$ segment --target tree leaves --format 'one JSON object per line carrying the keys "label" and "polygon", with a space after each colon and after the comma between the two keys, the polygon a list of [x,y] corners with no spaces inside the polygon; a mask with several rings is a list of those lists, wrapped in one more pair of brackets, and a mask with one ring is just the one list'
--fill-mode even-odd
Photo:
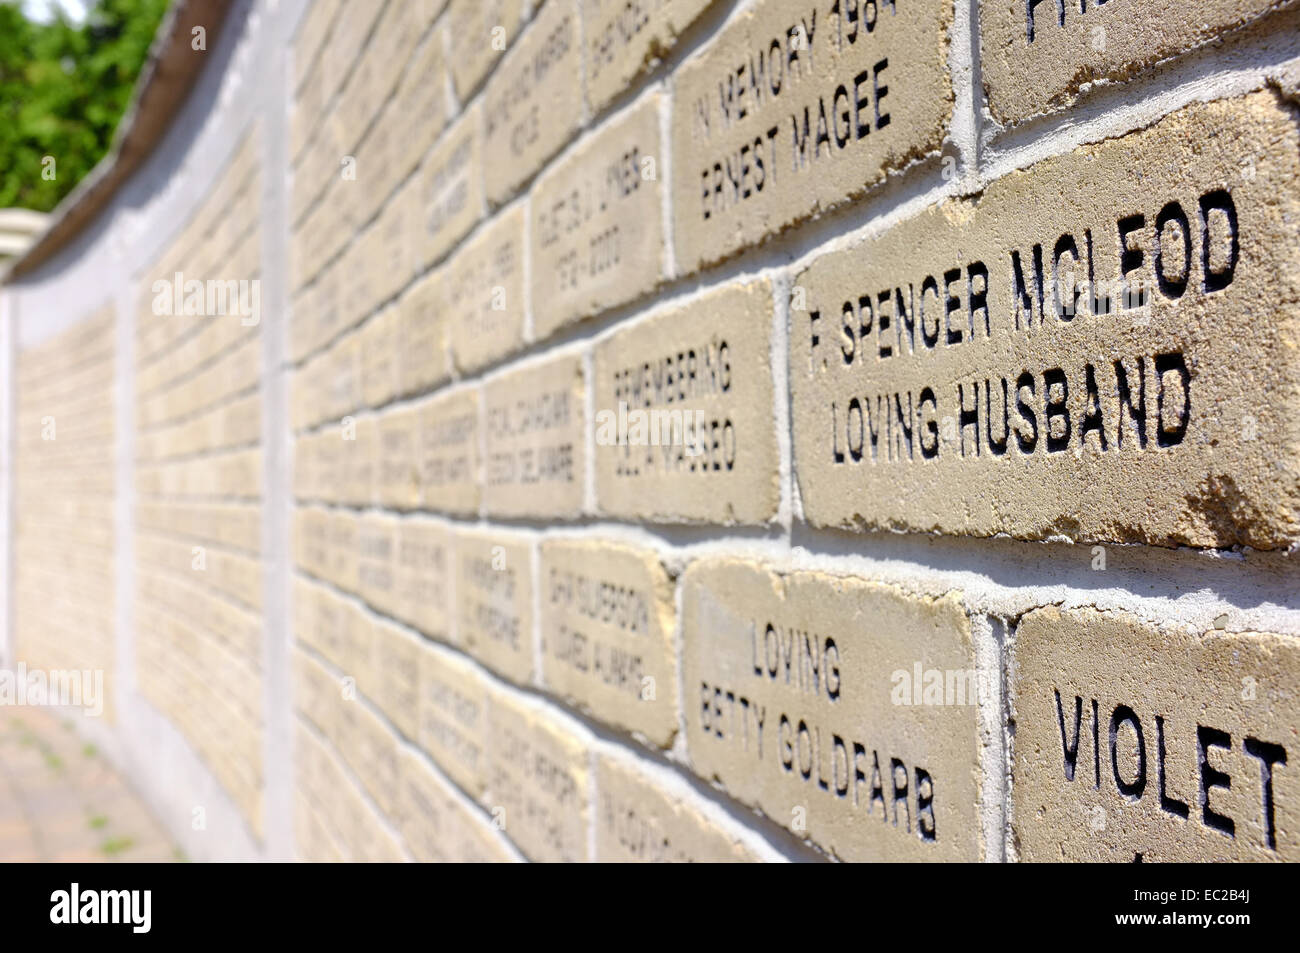
{"label": "tree leaves", "polygon": [[127,104],[168,0],[97,0],[81,25],[68,21],[61,12],[48,25],[27,20],[16,0],[0,0],[0,207],[22,207],[49,212],[103,158]]}

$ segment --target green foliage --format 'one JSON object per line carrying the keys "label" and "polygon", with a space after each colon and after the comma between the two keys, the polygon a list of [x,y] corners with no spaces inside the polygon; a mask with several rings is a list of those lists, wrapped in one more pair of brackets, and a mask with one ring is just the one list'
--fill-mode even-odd
{"label": "green foliage", "polygon": [[[22,207],[49,212],[91,170],[107,150],[169,0],[95,0],[83,25],[70,22],[61,15],[48,25],[27,20],[16,0],[0,0],[0,207]],[[54,158],[53,179],[42,175],[46,155]]]}
{"label": "green foliage", "polygon": [[106,856],[111,857],[115,856],[131,848],[135,843],[133,839],[129,837],[112,837],[103,841],[99,846],[99,851]]}

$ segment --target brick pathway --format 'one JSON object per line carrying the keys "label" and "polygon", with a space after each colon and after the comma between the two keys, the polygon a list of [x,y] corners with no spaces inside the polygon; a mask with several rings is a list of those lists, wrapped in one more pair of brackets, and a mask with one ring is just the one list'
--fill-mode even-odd
{"label": "brick pathway", "polygon": [[77,735],[71,722],[48,710],[25,708],[0,708],[0,862],[33,861],[170,861],[184,858],[141,801],[100,753]]}

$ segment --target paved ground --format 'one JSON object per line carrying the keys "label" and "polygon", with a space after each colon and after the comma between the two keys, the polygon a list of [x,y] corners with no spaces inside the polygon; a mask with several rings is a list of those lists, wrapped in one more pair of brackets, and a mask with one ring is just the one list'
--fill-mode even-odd
{"label": "paved ground", "polygon": [[25,707],[0,707],[0,862],[31,861],[168,861],[185,859],[144,805],[103,756],[75,734],[72,723],[47,710]]}

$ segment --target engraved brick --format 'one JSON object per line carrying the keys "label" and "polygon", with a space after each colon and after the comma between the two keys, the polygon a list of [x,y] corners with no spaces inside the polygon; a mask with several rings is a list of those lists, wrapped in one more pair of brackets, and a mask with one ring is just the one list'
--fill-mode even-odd
{"label": "engraved brick", "polygon": [[397,548],[397,535],[400,521],[395,518],[368,513],[360,516],[357,537],[358,595],[375,608],[387,614],[391,614],[396,600]]}
{"label": "engraved brick", "polygon": [[661,97],[655,93],[618,121],[605,126],[541,178],[531,193],[532,297],[536,338],[543,339],[562,327],[647,294],[664,275],[662,156],[659,129]]}
{"label": "engraved brick", "polygon": [[425,644],[420,647],[419,663],[418,742],[441,769],[472,797],[478,798],[486,784],[488,735],[487,712],[487,683],[472,663],[455,653]]}
{"label": "engraved brick", "polygon": [[413,243],[419,261],[426,266],[444,257],[469,231],[483,215],[483,144],[480,107],[475,107],[455,122],[422,168],[420,189],[421,215],[412,219],[416,228]]}
{"label": "engraved brick", "polygon": [[[400,132],[388,121],[372,125],[356,149],[354,171],[341,165],[341,175],[326,198],[336,197],[343,220],[342,225],[351,234],[360,233],[366,248],[355,242],[344,254],[344,261],[355,255],[355,267],[366,269],[366,273],[344,272],[348,279],[345,289],[354,288],[361,304],[377,300],[388,277],[388,273],[370,271],[380,257],[371,250],[371,243],[378,239],[378,222],[371,221],[399,182],[398,161],[395,154],[399,147]],[[416,241],[421,209],[409,219],[411,250],[419,249]],[[415,188],[417,199],[428,196],[417,184]]]}
{"label": "engraved brick", "polygon": [[305,863],[335,863],[344,861],[345,856],[316,806],[303,793],[312,786],[301,780],[301,765],[297,765],[298,785],[294,800],[295,859]]}
{"label": "engraved brick", "polygon": [[412,407],[403,407],[385,412],[378,420],[377,441],[379,456],[376,465],[375,499],[379,504],[396,509],[408,509],[416,506],[420,499],[419,458],[418,450],[419,420],[417,410]]}
{"label": "engraved brick", "polygon": [[335,105],[336,112],[346,133],[343,145],[350,150],[360,142],[363,151],[367,143],[364,134],[379,105],[375,100],[376,86],[374,79],[377,65],[374,55],[368,55],[368,48],[363,46],[360,54]]}
{"label": "engraved brick", "polygon": [[300,650],[294,650],[294,680],[295,700],[298,710],[327,737],[336,738],[339,730],[338,720],[340,689],[338,682],[327,669],[308,653]]}
{"label": "engraved brick", "polygon": [[618,330],[595,347],[595,460],[597,504],[602,513],[658,520],[763,523],[775,515],[780,493],[770,360],[772,286],[765,280],[726,287]]}
{"label": "engraved brick", "polygon": [[522,684],[530,682],[533,671],[533,632],[531,551],[529,545],[507,534],[460,532],[455,540],[457,567],[456,587],[458,642],[468,652],[502,675]]}
{"label": "engraved brick", "polygon": [[795,280],[806,292],[807,311],[792,311],[790,354],[795,472],[807,520],[822,526],[1202,546],[1281,547],[1300,538],[1299,436],[1288,401],[1300,386],[1300,366],[1291,345],[1300,293],[1295,222],[1300,213],[1300,140],[1294,113],[1268,91],[1242,98],[1186,107],[1148,128],[1044,161],[991,184],[977,202],[947,201],[850,250],[819,258]]}
{"label": "engraved brick", "polygon": [[368,705],[358,701],[344,704],[340,710],[343,736],[340,750],[345,760],[385,816],[392,817],[396,811],[399,746],[397,737],[384,722]]}
{"label": "engraved brick", "polygon": [[[969,621],[955,595],[928,599],[860,579],[807,572],[779,575],[739,560],[718,559],[692,564],[683,580],[683,664],[688,754],[693,767],[704,779],[718,779],[731,795],[845,860],[971,861],[981,854],[980,789],[981,750],[977,704],[980,691]],[[922,693],[938,676],[938,697]]]}
{"label": "engraved brick", "polygon": [[317,508],[300,506],[293,510],[293,553],[295,564],[310,573],[325,578],[329,555],[329,542],[328,538],[329,520],[326,511]]}
{"label": "engraved brick", "polygon": [[546,4],[488,80],[483,96],[485,178],[487,198],[496,205],[504,201],[571,139],[583,120],[583,76],[579,18],[576,0],[555,0]]}
{"label": "engraved brick", "polygon": [[1017,626],[1012,667],[1012,710],[1016,728],[1013,770],[1013,832],[1021,859],[1029,861],[1285,861],[1300,858],[1300,776],[1294,769],[1300,706],[1294,687],[1300,652],[1295,638],[1254,632],[1194,631],[1185,626],[1156,627],[1121,612],[1048,607],[1026,614]]}
{"label": "engraved brick", "polygon": [[448,48],[456,52],[451,58],[450,69],[457,97],[463,102],[468,101],[473,90],[488,74],[503,52],[517,37],[522,24],[525,5],[523,0],[451,0],[445,21],[446,41]]}
{"label": "engraved brick", "polygon": [[[399,88],[396,101],[401,108],[390,112],[394,121],[400,118],[405,124],[405,135],[399,149],[401,173],[405,173],[419,163],[449,121],[449,104],[447,94],[447,66],[441,30],[433,30],[424,40],[410,64]],[[465,51],[465,45],[461,45],[454,60],[459,61]]]}
{"label": "engraved brick", "polygon": [[524,208],[520,205],[496,218],[468,243],[447,265],[442,282],[443,296],[440,303],[449,317],[449,336],[455,365],[463,373],[473,372],[522,348],[526,297],[523,272]]}
{"label": "engraved brick", "polygon": [[340,692],[344,686],[340,686],[339,697],[345,697],[349,700],[354,699],[357,687],[374,684],[375,678],[376,654],[372,630],[373,616],[355,601],[339,599],[340,617],[339,636],[342,640],[340,656],[336,664],[342,676],[353,680],[347,687],[349,694],[345,696]]}
{"label": "engraved brick", "polygon": [[626,760],[603,755],[597,760],[596,839],[596,862],[608,863],[754,862],[763,859],[735,836],[736,827],[719,818],[717,808],[706,812],[679,779],[655,780],[647,770],[633,765]]}
{"label": "engraved brick", "polygon": [[314,288],[316,295],[312,302],[316,312],[310,316],[316,323],[316,330],[313,347],[324,345],[333,339],[342,327],[343,318],[338,290],[342,277],[342,269],[336,265],[328,268],[319,276]]}
{"label": "engraved brick", "polygon": [[[377,418],[373,416],[344,418],[344,423],[338,430],[342,446],[341,461],[345,481],[342,491],[342,501],[357,506],[367,506],[373,502],[378,459],[378,427]],[[350,432],[353,439],[346,439]]]}
{"label": "engraved brick", "polygon": [[1001,123],[1017,122],[1071,104],[1086,85],[1122,82],[1147,73],[1155,64],[1251,25],[1271,11],[1294,3],[1268,0],[1212,0],[1197,6],[1196,16],[1179,16],[1166,6],[1142,0],[1133,3],[1060,5],[1033,0],[1010,3],[981,0],[979,13],[982,75],[991,113]]}
{"label": "engraved brick", "polygon": [[366,267],[378,276],[374,284],[374,303],[386,301],[406,286],[415,274],[416,266],[414,243],[419,217],[420,181],[413,178],[392,196],[374,226]]}
{"label": "engraved brick", "polygon": [[292,374],[290,400],[291,427],[296,433],[316,423],[325,411],[323,374],[325,365],[323,357],[319,355],[307,360]]}
{"label": "engraved brick", "polygon": [[326,357],[326,366],[323,377],[328,408],[327,416],[336,420],[356,410],[363,401],[361,348],[359,336],[354,334],[340,340],[331,348]]}
{"label": "engraved brick", "polygon": [[673,585],[654,552],[603,541],[551,540],[540,546],[542,668],[546,686],[610,724],[643,734],[650,742],[667,748],[677,728],[677,694],[673,643],[674,631]]}
{"label": "engraved brick", "polygon": [[317,55],[323,46],[330,27],[341,5],[341,0],[323,0],[305,10],[294,39],[294,88],[302,87],[309,76],[314,76],[315,82],[319,85],[319,76]]}
{"label": "engraved brick", "polygon": [[[354,774],[344,769],[339,759],[329,753],[329,749],[308,731],[298,731],[296,749],[305,758],[314,762],[315,777],[321,779],[313,787],[314,791],[323,792],[323,811],[344,848],[348,859],[358,862],[397,862],[406,859],[399,844],[380,821],[374,809],[360,793]],[[396,778],[392,772],[386,773],[395,786]]]}
{"label": "engraved brick", "polygon": [[478,420],[479,394],[476,389],[464,389],[433,398],[419,407],[419,463],[423,505],[427,509],[451,513],[472,515],[477,513],[479,498],[478,469]]}
{"label": "engraved brick", "polygon": [[397,383],[398,345],[398,314],[396,309],[390,308],[379,313],[359,331],[362,369],[362,396],[366,405],[373,407],[387,403],[394,395]]}
{"label": "engraved brick", "polygon": [[460,863],[510,862],[513,858],[500,835],[493,831],[488,820],[478,812],[464,804],[418,755],[409,751],[403,753],[400,765],[401,792],[398,821],[405,844],[417,862]]}
{"label": "engraved brick", "polygon": [[450,375],[447,360],[447,317],[442,294],[442,282],[440,273],[435,272],[418,281],[398,302],[400,347],[398,395],[409,395],[425,391],[446,381]]}
{"label": "engraved brick", "polygon": [[872,16],[840,17],[830,11],[838,4],[760,0],[674,73],[672,134],[675,247],[679,269],[688,273],[760,241],[805,218],[859,196],[917,158],[939,150],[952,108],[952,89],[947,69],[951,3],[927,0],[900,10],[892,3],[866,7]]}
{"label": "engraved brick", "polygon": [[386,716],[406,738],[413,740],[417,737],[420,688],[419,670],[421,645],[417,639],[390,622],[375,619],[371,628],[375,649],[374,683],[364,690]]}
{"label": "engraved brick", "polygon": [[295,628],[295,635],[302,644],[310,646],[339,669],[348,667],[347,647],[350,643],[349,630],[363,614],[353,602],[342,598],[319,584],[299,580],[295,588],[295,611],[301,606],[302,614]]}
{"label": "engraved brick", "polygon": [[358,574],[357,536],[359,531],[359,519],[355,514],[345,511],[333,511],[327,515],[328,563],[323,577],[345,591],[355,593],[359,591]]}
{"label": "engraved brick", "polygon": [[537,517],[574,517],[581,512],[584,493],[585,459],[585,406],[582,361],[576,354],[504,373],[484,387],[485,465],[483,498],[485,506],[492,514]]}
{"label": "engraved brick", "polygon": [[648,71],[676,45],[679,35],[708,7],[711,0],[652,0],[646,3],[628,3],[623,0],[583,0],[584,39],[586,44],[587,92],[593,112],[598,112],[637,78]]}
{"label": "engraved brick", "polygon": [[[409,80],[408,71],[416,44],[424,35],[431,18],[427,3],[422,0],[391,5],[386,11],[368,45],[367,55],[375,64],[371,79],[371,99],[377,107],[386,101],[405,72]],[[430,85],[437,83],[436,89],[443,92],[442,76],[435,71],[438,63],[420,62],[417,67],[428,70],[422,77]],[[412,126],[418,129],[429,117],[418,113],[409,115]],[[439,40],[435,34],[431,39]]]}
{"label": "engraved brick", "polygon": [[494,691],[489,699],[490,768],[485,802],[493,812],[500,810],[504,831],[526,856],[536,861],[553,862],[587,861],[588,799],[587,742],[538,706],[506,696],[504,692]]}
{"label": "engraved brick", "polygon": [[450,535],[441,525],[429,519],[410,517],[402,521],[398,532],[397,596],[395,615],[430,637],[446,641],[450,633],[452,555]]}

